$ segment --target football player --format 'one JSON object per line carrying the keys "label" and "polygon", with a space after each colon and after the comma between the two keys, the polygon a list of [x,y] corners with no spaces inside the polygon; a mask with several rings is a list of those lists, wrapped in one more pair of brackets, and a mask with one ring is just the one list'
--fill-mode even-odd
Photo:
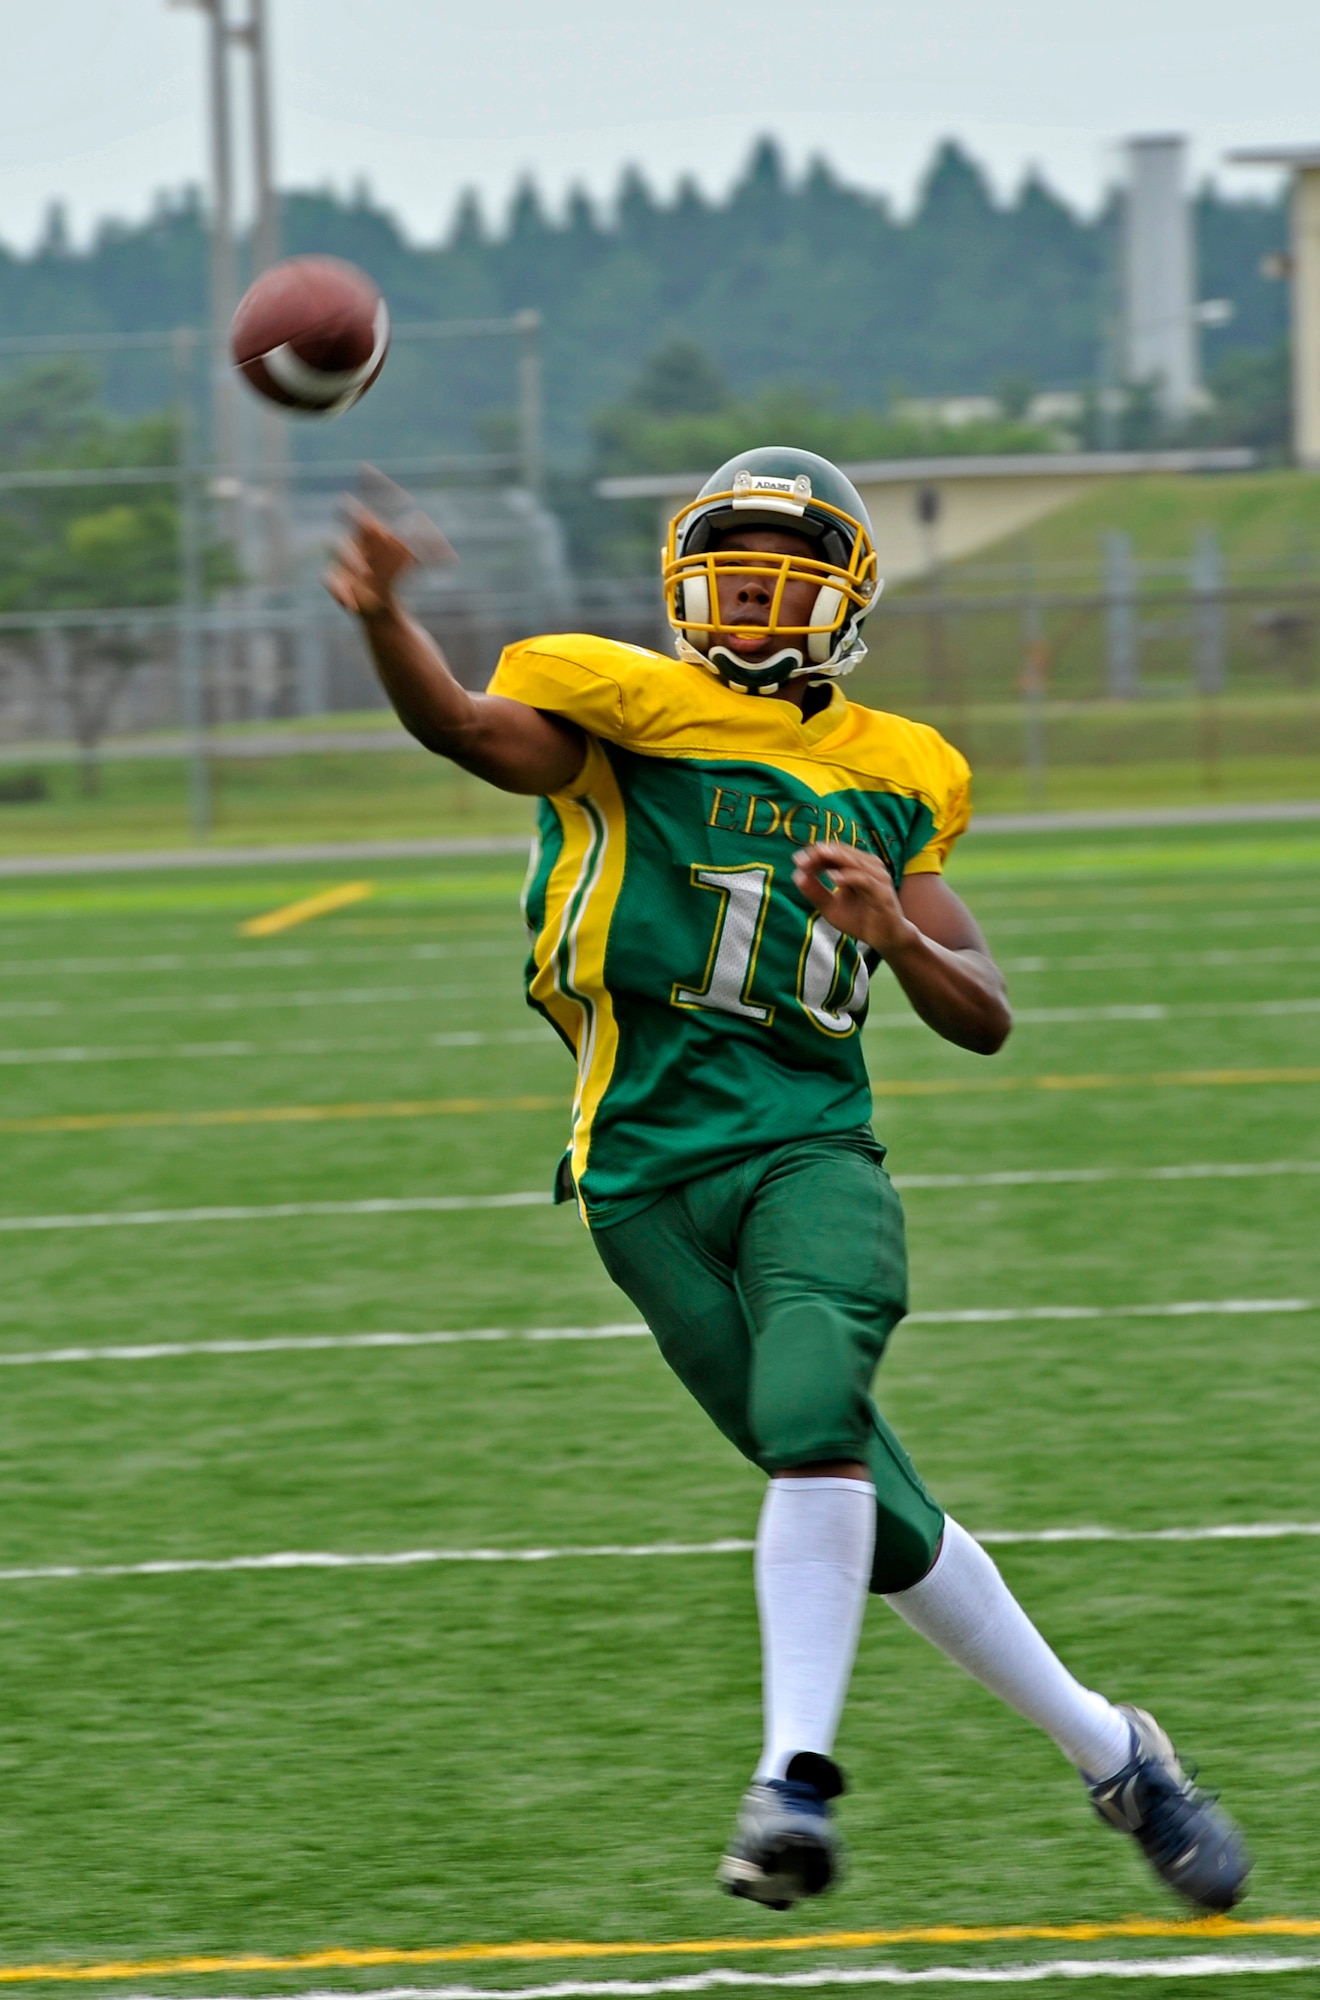
{"label": "football player", "polygon": [[874,1134],[861,1038],[871,974],[884,961],[920,1018],[950,1042],[990,1056],[1011,1029],[1005,985],[973,916],[942,878],[943,863],[969,818],[969,767],[933,729],[848,701],[841,682],[865,652],[860,629],[882,586],[862,498],[837,467],[806,451],[768,446],[729,460],[670,524],[663,578],[677,658],[585,634],[536,638],[508,647],[484,696],[465,692],[396,594],[410,554],[382,525],[361,511],[326,581],[337,602],[360,618],[382,683],[404,723],[424,745],[501,788],[542,800],[524,908],[533,939],[526,992],[574,1054],[578,1082],[556,1194],[576,1203],[607,1271],[645,1316],[668,1363],[728,1439],[769,1476],[756,1538],[755,1583],[763,1645],[764,1746],[718,1876],[730,1892],[781,1908],[828,1888],[841,1863],[832,1806],[845,1784],[832,1752],[869,1591],[1055,1741],[1106,1820],[1133,1836],[1158,1874],[1198,1908],[1224,1911],[1242,1897],[1250,1864],[1233,1821],[1183,1773],[1168,1736],[1144,1710],[1113,1704],[1072,1677],[1015,1601],[989,1556],[933,1499],[870,1396],[873,1374],[908,1298],[903,1215]]}

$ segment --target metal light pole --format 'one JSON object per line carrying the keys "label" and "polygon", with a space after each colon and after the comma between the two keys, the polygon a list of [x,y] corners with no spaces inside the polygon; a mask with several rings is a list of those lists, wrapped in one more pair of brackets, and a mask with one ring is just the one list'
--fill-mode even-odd
{"label": "metal light pole", "polygon": [[[267,0],[248,0],[248,21],[230,30],[230,39],[248,53],[255,206],[252,264],[254,277],[272,266],[280,256],[278,201],[274,179]],[[277,588],[288,581],[289,555],[287,524],[289,497],[287,421],[264,402],[257,413],[262,476],[258,561],[264,583]]]}
{"label": "metal light pole", "polygon": [[1038,594],[1033,550],[1029,538],[1024,536],[1021,551],[1021,616],[1023,653],[1022,688],[1024,708],[1024,740],[1027,802],[1030,808],[1037,809],[1045,804],[1046,770],[1045,704],[1049,657],[1045,636],[1044,617]]}
{"label": "metal light pole", "polygon": [[256,219],[254,245],[254,275],[270,267],[279,257],[279,228],[277,203],[274,186],[272,125],[269,77],[268,32],[265,0],[249,0],[249,18],[245,27],[235,31],[235,39],[247,45],[250,63]]}
{"label": "metal light pole", "polygon": [[514,315],[513,323],[519,336],[518,383],[519,387],[519,451],[523,484],[532,497],[539,497],[543,473],[543,416],[540,344],[541,316],[536,309],[523,309]]}
{"label": "metal light pole", "polygon": [[191,824],[194,840],[202,841],[210,830],[212,814],[210,772],[207,754],[203,643],[201,624],[203,609],[202,545],[199,505],[199,479],[194,450],[193,378],[195,369],[194,335],[191,329],[180,329],[174,336],[177,420],[179,431],[179,474],[180,592],[179,661],[181,703],[189,747]]}
{"label": "metal light pole", "polygon": [[234,225],[232,115],[228,55],[230,36],[226,0],[168,0],[169,5],[201,12],[207,17],[210,186],[209,273],[209,369],[211,389],[211,459],[223,533],[236,547],[239,541],[242,489],[239,473],[240,414],[235,380],[228,353],[229,330],[238,300],[238,280]]}

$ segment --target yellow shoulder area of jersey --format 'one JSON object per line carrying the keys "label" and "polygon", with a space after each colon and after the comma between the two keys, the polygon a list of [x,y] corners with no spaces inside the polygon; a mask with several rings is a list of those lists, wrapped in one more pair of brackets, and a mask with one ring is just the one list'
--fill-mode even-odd
{"label": "yellow shoulder area of jersey", "polygon": [[588,732],[614,742],[659,749],[648,740],[662,719],[685,705],[675,683],[685,686],[688,680],[704,681],[706,676],[681,669],[681,663],[645,649],[591,634],[545,635],[515,643],[504,650],[487,692],[516,699],[572,720]]}
{"label": "yellow shoulder area of jersey", "polygon": [[842,728],[821,746],[821,753],[835,762],[853,767],[861,783],[921,798],[929,804],[940,822],[951,801],[968,790],[971,773],[966,758],[931,726],[857,703],[849,703]]}
{"label": "yellow shoulder area of jersey", "polygon": [[746,758],[779,767],[822,794],[850,787],[897,792],[925,800],[939,825],[947,822],[956,799],[967,792],[969,773],[965,759],[930,726],[849,701],[836,684],[827,708],[805,721],[792,703],[733,691],[696,665],[589,633],[535,637],[506,648],[488,690],[567,717],[591,734],[642,754],[665,758]]}

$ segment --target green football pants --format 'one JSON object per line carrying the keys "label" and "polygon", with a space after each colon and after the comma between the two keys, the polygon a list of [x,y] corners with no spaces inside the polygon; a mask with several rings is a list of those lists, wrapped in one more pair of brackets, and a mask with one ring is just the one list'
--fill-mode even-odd
{"label": "green football pants", "polygon": [[782,1145],[673,1189],[641,1213],[593,1232],[593,1241],[608,1273],[644,1315],[667,1362],[727,1438],[769,1474],[814,1463],[864,1461],[874,1480],[879,1515],[871,1589],[883,1593],[904,1590],[927,1573],[940,1543],[944,1517],[870,1397],[870,1383],[890,1334],[906,1310],[906,1250],[901,1202],[882,1166],[883,1152],[867,1132]]}

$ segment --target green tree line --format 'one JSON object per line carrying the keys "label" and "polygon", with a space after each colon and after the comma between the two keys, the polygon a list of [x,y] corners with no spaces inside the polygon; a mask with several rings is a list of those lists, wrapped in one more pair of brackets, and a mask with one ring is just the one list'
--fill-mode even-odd
{"label": "green tree line", "polygon": [[[848,186],[821,160],[793,178],[773,140],[762,140],[726,198],[711,199],[689,180],[663,200],[632,170],[606,211],[578,191],[553,215],[532,182],[522,184],[498,225],[466,194],[438,243],[415,245],[368,193],[292,192],[282,202],[286,251],[327,251],[359,262],[382,284],[397,320],[496,316],[535,306],[544,314],[545,405],[551,462],[582,468],[590,458],[596,413],[625,405],[648,358],[678,340],[702,352],[736,400],[794,384],[845,409],[883,414],[901,396],[996,392],[1005,382],[1078,388],[1098,380],[1105,323],[1113,317],[1117,203],[1111,198],[1095,216],[1080,214],[1031,173],[1011,201],[998,201],[978,164],[953,141],[937,149],[910,215],[900,215],[883,196]],[[205,322],[206,222],[195,194],[168,200],[142,225],[106,222],[86,249],[72,248],[58,211],[30,256],[0,251],[0,322],[8,332],[139,330]],[[398,346],[379,388],[339,425],[304,427],[301,450],[414,453],[423,434],[439,449],[467,449],[495,431],[514,400],[510,349],[488,343],[438,350]],[[1207,185],[1194,201],[1200,292],[1234,301],[1233,322],[1204,336],[1209,370],[1234,358],[1263,364],[1285,335],[1286,289],[1261,276],[1261,258],[1286,246],[1286,216],[1281,200],[1229,199]],[[157,360],[130,355],[105,366],[106,396],[121,411],[158,407],[166,398]]]}

